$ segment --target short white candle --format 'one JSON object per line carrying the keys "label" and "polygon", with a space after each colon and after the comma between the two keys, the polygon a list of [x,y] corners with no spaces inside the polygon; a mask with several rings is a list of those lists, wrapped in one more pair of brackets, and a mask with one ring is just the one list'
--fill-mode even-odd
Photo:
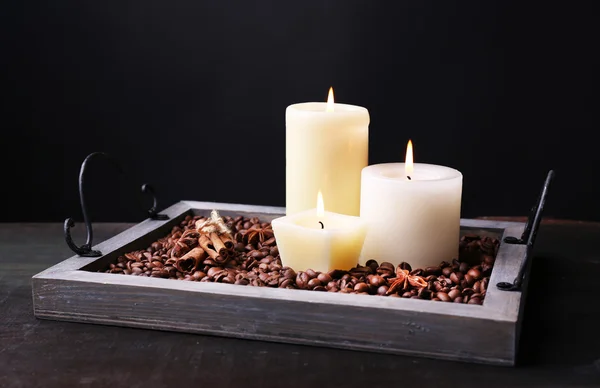
{"label": "short white candle", "polygon": [[318,207],[272,220],[272,226],[283,266],[287,266],[297,271],[303,271],[310,268],[316,271],[326,272],[335,269],[348,270],[357,265],[366,233],[366,223],[358,217],[339,214],[324,210],[322,198],[319,191]]}
{"label": "short white candle", "polygon": [[408,262],[414,269],[437,265],[442,261],[449,261],[457,257],[460,231],[460,217],[462,186],[462,174],[458,171],[448,167],[426,164],[412,164],[412,145],[409,141],[406,163],[393,163],[368,166],[362,170],[361,208],[360,215],[367,223],[368,229],[361,257],[361,265],[369,259],[375,259],[380,263],[386,261],[396,265],[402,262]]}
{"label": "short white candle", "polygon": [[286,112],[286,216],[315,207],[315,194],[320,189],[328,202],[328,210],[337,213],[358,216],[360,205],[360,190],[361,170],[368,165],[368,128],[370,120],[368,110],[363,107],[333,102],[333,91],[331,88],[327,104],[315,102],[294,104],[287,107]]}

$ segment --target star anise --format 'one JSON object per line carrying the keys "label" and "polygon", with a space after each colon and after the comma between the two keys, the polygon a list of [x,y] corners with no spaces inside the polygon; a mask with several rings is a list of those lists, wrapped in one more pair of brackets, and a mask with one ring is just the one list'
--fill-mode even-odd
{"label": "star anise", "polygon": [[248,244],[254,245],[260,242],[261,244],[275,235],[271,227],[271,226],[264,228],[259,225],[260,224],[256,224],[249,228],[244,236]]}
{"label": "star anise", "polygon": [[427,287],[427,283],[422,276],[414,275],[410,275],[409,271],[398,266],[396,270],[396,277],[388,279],[391,284],[386,294],[389,295],[394,293],[398,291],[406,291],[409,285],[418,288],[422,288]]}

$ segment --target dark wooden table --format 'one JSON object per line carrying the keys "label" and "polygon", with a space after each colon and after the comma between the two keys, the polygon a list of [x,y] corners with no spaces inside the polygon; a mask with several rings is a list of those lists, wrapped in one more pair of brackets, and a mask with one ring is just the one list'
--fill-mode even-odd
{"label": "dark wooden table", "polygon": [[[544,224],[538,236],[519,352],[520,365],[514,368],[489,366],[360,352],[156,331],[39,320],[34,317],[32,309],[31,276],[71,255],[62,238],[62,224],[0,224],[0,387],[68,387],[75,386],[146,387],[229,386],[284,387],[397,387],[487,387],[492,386],[515,387],[600,387],[600,224],[552,221]],[[100,224],[95,227],[96,243],[128,228],[128,224]],[[79,232],[75,237],[78,244],[83,240]]]}

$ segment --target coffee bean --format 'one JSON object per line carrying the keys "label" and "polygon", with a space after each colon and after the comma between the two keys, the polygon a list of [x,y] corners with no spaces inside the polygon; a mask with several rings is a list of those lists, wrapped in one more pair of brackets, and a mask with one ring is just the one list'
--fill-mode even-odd
{"label": "coffee bean", "polygon": [[463,303],[463,298],[464,297],[460,296],[456,298],[452,301],[455,303]]}
{"label": "coffee bean", "polygon": [[442,273],[444,276],[449,278],[453,272],[452,268],[450,267],[445,267],[442,269]]}
{"label": "coffee bean", "polygon": [[439,298],[435,297],[430,300],[434,301],[441,301]]}
{"label": "coffee bean", "polygon": [[493,265],[495,261],[495,258],[493,256],[489,255],[484,255],[483,258],[482,262],[489,265]]}
{"label": "coffee bean", "polygon": [[468,263],[464,262],[461,262],[459,267],[459,271],[463,273],[464,274],[466,274],[469,269],[469,267]]}
{"label": "coffee bean", "polygon": [[488,279],[487,277],[483,279],[480,286],[480,291],[482,292],[486,292],[488,285],[489,281],[489,277]]}
{"label": "coffee bean", "polygon": [[324,287],[319,285],[320,286],[316,286],[313,290],[314,291],[326,291],[328,290]]}
{"label": "coffee bean", "polygon": [[329,274],[325,273],[320,273],[317,277],[319,281],[323,284],[325,284],[331,281],[332,279],[332,278]]}
{"label": "coffee bean", "polygon": [[333,281],[329,281],[326,286],[327,289],[330,290],[334,288],[338,288],[338,282],[331,280]]}
{"label": "coffee bean", "polygon": [[398,267],[403,270],[405,270],[409,271],[409,274],[412,270],[412,268],[410,264],[405,262],[401,262]]}
{"label": "coffee bean", "polygon": [[200,280],[206,276],[207,276],[204,272],[200,271],[195,271],[192,276],[195,280]]}
{"label": "coffee bean", "polygon": [[423,272],[423,276],[435,275],[437,276],[441,274],[442,273],[442,269],[440,267],[430,266],[428,267],[426,267]]}
{"label": "coffee bean", "polygon": [[453,300],[460,296],[461,296],[461,291],[457,289],[452,289],[448,292],[448,296]]}
{"label": "coffee bean", "polygon": [[378,287],[377,292],[378,295],[386,295],[387,291],[388,291],[389,287],[385,285],[381,285],[383,286]]}
{"label": "coffee bean", "polygon": [[478,298],[472,298],[466,303],[471,304],[481,305],[482,304],[480,299]]}
{"label": "coffee bean", "polygon": [[365,266],[369,267],[374,272],[376,271],[379,266],[379,265],[376,260],[371,259],[366,262]]}
{"label": "coffee bean", "polygon": [[386,280],[382,277],[378,275],[373,275],[370,279],[370,285],[372,285],[374,287],[379,287],[384,285],[385,283],[386,285]]}
{"label": "coffee bean", "polygon": [[451,300],[451,299],[447,293],[443,292],[437,292],[436,295],[437,298],[439,298],[439,300],[446,302],[450,302]]}
{"label": "coffee bean", "polygon": [[284,288],[293,287],[294,283],[295,284],[293,279],[286,278],[281,282],[279,286],[280,288]]}
{"label": "coffee bean", "polygon": [[460,284],[461,280],[464,278],[464,274],[461,272],[452,272],[450,276],[450,280],[456,285]]}
{"label": "coffee bean", "polygon": [[299,272],[297,275],[296,280],[296,284],[299,288],[303,289],[307,288],[309,280],[311,280],[307,273],[305,272]]}
{"label": "coffee bean", "polygon": [[474,284],[475,280],[472,275],[467,274],[465,276],[464,274],[464,279],[469,287],[470,287]]}
{"label": "coffee bean", "polygon": [[357,283],[354,287],[354,291],[359,292],[368,292],[369,288],[369,287],[366,283],[362,282],[361,283]]}
{"label": "coffee bean", "polygon": [[409,298],[413,296],[411,293],[412,292],[407,291],[403,293],[402,296],[404,298]]}
{"label": "coffee bean", "polygon": [[343,276],[347,274],[347,271],[339,270],[332,270],[327,273],[333,278],[331,279],[339,279]]}
{"label": "coffee bean", "polygon": [[462,291],[462,295],[465,296],[469,296],[473,294],[474,292],[475,291],[471,288],[464,288]]}
{"label": "coffee bean", "polygon": [[419,268],[418,268],[409,272],[409,275],[414,276],[421,276],[423,274],[423,270]]}
{"label": "coffee bean", "polygon": [[307,285],[308,289],[312,289],[316,287],[321,285],[321,281],[317,278],[312,278],[314,279],[309,280]]}
{"label": "coffee bean", "polygon": [[478,270],[474,268],[472,268],[466,273],[469,275],[474,279],[477,280],[481,277],[481,272]]}
{"label": "coffee bean", "polygon": [[317,274],[314,270],[310,269],[307,269],[305,272],[309,277],[311,279],[316,277],[317,275]]}
{"label": "coffee bean", "polygon": [[423,288],[418,291],[418,297],[421,299],[429,300],[433,294],[434,293],[429,290],[425,289],[427,288]]}
{"label": "coffee bean", "polygon": [[481,288],[481,283],[480,281],[476,281],[473,285],[473,290],[477,293],[479,293]]}

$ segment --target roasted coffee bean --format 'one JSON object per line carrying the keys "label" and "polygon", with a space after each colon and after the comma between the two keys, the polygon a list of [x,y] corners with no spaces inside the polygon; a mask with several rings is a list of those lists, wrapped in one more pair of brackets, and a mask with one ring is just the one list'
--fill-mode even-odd
{"label": "roasted coffee bean", "polygon": [[309,276],[310,279],[317,277],[317,273],[313,270],[312,269],[308,269],[304,272]]}
{"label": "roasted coffee bean", "polygon": [[472,287],[475,293],[479,293],[481,289],[481,283],[480,281],[476,281],[473,285],[473,287]]}
{"label": "roasted coffee bean", "polygon": [[354,287],[354,291],[361,293],[362,292],[368,292],[369,288],[369,287],[366,283],[362,282],[361,283],[357,283]]}
{"label": "roasted coffee bean", "polygon": [[279,255],[279,250],[277,246],[275,246],[270,248],[269,253],[271,256],[276,257]]}
{"label": "roasted coffee bean", "polygon": [[469,267],[468,263],[464,262],[461,262],[459,267],[459,271],[466,275],[467,271],[468,273]]}
{"label": "roasted coffee bean", "polygon": [[447,293],[443,292],[438,292],[437,291],[436,296],[439,300],[446,302],[450,302],[452,300]]}
{"label": "roasted coffee bean", "polygon": [[346,274],[347,274],[347,271],[337,270],[333,270],[328,272],[329,276],[333,277],[331,278],[334,279],[339,279]]}
{"label": "roasted coffee bean", "polygon": [[421,276],[423,274],[423,270],[419,268],[413,270],[408,273],[412,276]]}
{"label": "roasted coffee bean", "polygon": [[447,277],[449,278],[453,272],[452,268],[448,266],[443,268],[442,271],[443,276]]}
{"label": "roasted coffee bean", "polygon": [[456,298],[452,301],[455,303],[463,303],[463,298],[464,297],[460,296]]}
{"label": "roasted coffee bean", "polygon": [[439,298],[435,297],[430,300],[434,301],[441,301]]}
{"label": "roasted coffee bean", "polygon": [[379,268],[382,269],[389,270],[393,272],[394,270],[394,265],[388,262],[382,262]]}
{"label": "roasted coffee bean", "polygon": [[402,296],[404,298],[408,298],[412,297],[412,296],[411,292],[407,291],[403,293]]}
{"label": "roasted coffee bean", "polygon": [[216,274],[220,273],[223,269],[224,268],[218,267],[213,267],[208,270],[207,275],[208,277],[213,278]]}
{"label": "roasted coffee bean", "polygon": [[332,277],[327,273],[320,273],[317,277],[317,278],[322,284],[326,284],[332,280]]}
{"label": "roasted coffee bean", "polygon": [[465,276],[464,274],[464,279],[469,287],[470,287],[474,284],[475,280],[472,275],[467,274]]}
{"label": "roasted coffee bean", "polygon": [[418,296],[420,299],[424,299],[428,300],[432,298],[433,292],[430,291],[425,288],[423,288],[418,291]]}
{"label": "roasted coffee bean", "polygon": [[207,276],[204,272],[200,271],[195,271],[192,276],[195,280],[200,280],[206,276]]}
{"label": "roasted coffee bean", "polygon": [[321,285],[321,281],[317,278],[312,278],[314,279],[309,280],[307,285],[308,289],[312,289],[316,287]]}
{"label": "roasted coffee bean", "polygon": [[372,275],[369,281],[372,286],[374,287],[378,287],[382,286],[386,284],[386,280],[382,277],[378,275]]}
{"label": "roasted coffee bean", "polygon": [[372,260],[368,260],[365,265],[370,268],[374,274],[379,266],[379,265],[376,260],[370,259]]}
{"label": "roasted coffee bean", "polygon": [[489,265],[493,265],[495,261],[495,258],[493,256],[489,255],[484,255],[482,261],[484,263]]}
{"label": "roasted coffee bean", "polygon": [[478,269],[472,268],[466,273],[469,275],[474,279],[476,280],[480,279],[481,275],[481,273]]}
{"label": "roasted coffee bean", "polygon": [[437,276],[441,274],[442,273],[442,269],[440,267],[430,266],[431,267],[426,267],[423,271],[423,276],[435,275]]}
{"label": "roasted coffee bean", "polygon": [[481,299],[481,294],[479,293],[473,293],[471,296],[472,299]]}
{"label": "roasted coffee bean", "polygon": [[281,282],[279,286],[280,288],[284,288],[293,287],[294,283],[294,280],[287,278],[289,279],[284,279],[283,282]]}
{"label": "roasted coffee bean", "polygon": [[481,305],[482,304],[481,299],[477,298],[470,298],[468,302],[466,303],[471,304]]}
{"label": "roasted coffee bean", "polygon": [[461,281],[464,277],[464,274],[461,272],[452,272],[450,276],[451,277],[449,277],[453,284],[458,285],[459,285]]}
{"label": "roasted coffee bean", "polygon": [[402,270],[406,270],[409,271],[409,274],[412,270],[412,268],[410,264],[405,262],[401,262],[398,267]]}
{"label": "roasted coffee bean", "polygon": [[389,287],[385,285],[381,285],[383,286],[378,287],[377,292],[378,295],[386,295],[387,291],[388,291]]}
{"label": "roasted coffee bean", "polygon": [[462,295],[465,296],[469,296],[473,294],[474,292],[475,291],[471,288],[464,288],[462,291]]}
{"label": "roasted coffee bean", "polygon": [[481,282],[480,288],[480,292],[486,292],[487,290],[488,284],[489,282],[489,278],[485,277]]}
{"label": "roasted coffee bean", "polygon": [[457,289],[452,289],[448,292],[448,296],[453,300],[460,296],[461,296],[461,291]]}

